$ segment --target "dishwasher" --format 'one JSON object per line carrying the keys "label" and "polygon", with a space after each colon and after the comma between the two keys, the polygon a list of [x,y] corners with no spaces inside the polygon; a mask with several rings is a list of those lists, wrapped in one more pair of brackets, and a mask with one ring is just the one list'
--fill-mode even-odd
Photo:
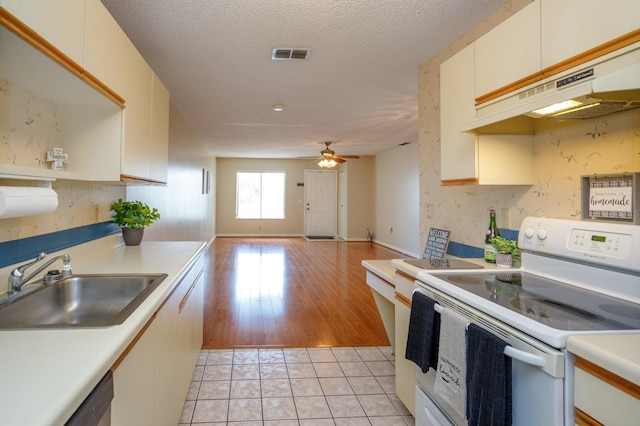
{"label": "dishwasher", "polygon": [[111,425],[111,402],[114,396],[113,377],[112,372],[108,371],[71,417],[65,424],[65,426],[106,426]]}

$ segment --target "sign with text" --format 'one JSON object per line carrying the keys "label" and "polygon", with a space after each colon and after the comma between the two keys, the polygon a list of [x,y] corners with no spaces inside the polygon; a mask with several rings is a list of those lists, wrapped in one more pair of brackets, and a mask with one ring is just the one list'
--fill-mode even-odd
{"label": "sign with text", "polygon": [[423,258],[428,259],[442,259],[446,253],[447,248],[449,240],[450,231],[434,228],[430,228],[423,255]]}
{"label": "sign with text", "polygon": [[589,198],[588,202],[589,208],[589,216],[597,218],[633,219],[633,182],[631,177],[623,177],[612,179],[592,179],[590,183]]}

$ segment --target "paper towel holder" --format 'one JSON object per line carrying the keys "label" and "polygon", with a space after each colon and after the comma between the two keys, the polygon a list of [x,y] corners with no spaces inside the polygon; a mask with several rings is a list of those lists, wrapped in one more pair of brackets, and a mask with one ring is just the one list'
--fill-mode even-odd
{"label": "paper towel holder", "polygon": [[0,219],[49,214],[56,210],[58,206],[58,194],[54,191],[49,183],[49,187],[10,186],[0,186]]}

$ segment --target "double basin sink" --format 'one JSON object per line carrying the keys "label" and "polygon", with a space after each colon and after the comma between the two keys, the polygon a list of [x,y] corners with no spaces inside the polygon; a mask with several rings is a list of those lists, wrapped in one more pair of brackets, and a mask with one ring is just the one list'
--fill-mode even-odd
{"label": "double basin sink", "polygon": [[119,274],[106,274],[102,275],[73,275],[51,284],[44,285],[33,290],[25,290],[25,294],[16,294],[0,303],[0,329],[50,329],[104,327],[119,325],[124,322],[167,276],[166,274],[123,275]]}

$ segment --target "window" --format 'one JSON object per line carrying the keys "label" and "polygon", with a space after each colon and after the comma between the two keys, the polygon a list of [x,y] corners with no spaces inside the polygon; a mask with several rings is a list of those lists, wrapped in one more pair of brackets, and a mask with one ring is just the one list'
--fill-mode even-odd
{"label": "window", "polygon": [[285,172],[236,172],[236,219],[284,219],[285,189]]}

